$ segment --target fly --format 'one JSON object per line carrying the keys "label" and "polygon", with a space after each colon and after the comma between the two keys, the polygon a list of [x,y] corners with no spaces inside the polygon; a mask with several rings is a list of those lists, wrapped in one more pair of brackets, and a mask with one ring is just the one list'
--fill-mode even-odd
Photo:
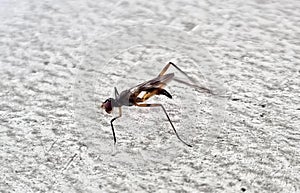
{"label": "fly", "polygon": [[[156,103],[151,104],[143,103],[151,97],[157,95],[164,95],[171,99],[172,95],[167,91],[163,88],[172,80],[174,80],[181,83],[197,88],[204,92],[212,94],[212,93],[209,89],[192,84],[178,79],[174,78],[174,73],[165,74],[171,64],[179,71],[186,76],[189,80],[193,81],[194,80],[190,77],[176,65],[170,61],[162,70],[157,77],[129,89],[122,91],[120,95],[116,87],[114,88],[115,92],[115,98],[109,98],[102,103],[101,108],[105,109],[106,112],[110,114],[115,106],[119,108],[119,116],[115,117],[110,121],[114,140],[114,144],[116,144],[116,137],[113,122],[122,116],[122,111],[121,107],[124,106],[152,107],[160,107],[164,112],[178,139],[187,146],[192,147],[192,146],[180,138],[166,110],[162,104]],[[141,98],[139,96],[141,92],[145,93]]]}

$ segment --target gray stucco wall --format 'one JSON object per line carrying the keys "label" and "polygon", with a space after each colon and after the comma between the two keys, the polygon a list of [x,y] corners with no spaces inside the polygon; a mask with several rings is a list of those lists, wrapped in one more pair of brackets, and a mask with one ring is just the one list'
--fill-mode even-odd
{"label": "gray stucco wall", "polygon": [[[0,171],[0,192],[250,192],[300,192],[300,155],[300,56],[300,1],[171,1],[48,1],[4,1],[0,2]],[[214,100],[205,94],[184,90],[177,84],[170,85],[170,92],[175,93],[173,103],[164,98],[159,100],[167,103],[169,113],[182,136],[193,144],[193,148],[187,148],[178,141],[162,113],[159,109],[149,110],[134,108],[123,108],[123,118],[115,122],[118,144],[113,148],[109,119],[113,118],[97,108],[106,97],[113,96],[113,86],[118,88],[138,82],[148,75],[156,75],[162,66],[155,66],[159,61],[163,63],[173,58],[186,70],[200,80],[206,79],[210,82],[219,82],[227,97]],[[126,49],[127,44],[117,39],[129,38],[128,45],[151,38],[157,47],[131,48],[115,55],[106,55],[114,44]],[[182,52],[205,58],[205,53],[211,53],[201,67],[189,60]],[[159,47],[159,40],[171,43],[173,48]],[[199,47],[199,53],[191,44],[196,42]],[[111,59],[105,63],[98,63],[106,57]],[[140,27],[151,23],[152,27]],[[177,48],[186,43],[186,48]],[[131,29],[140,29],[133,33]],[[109,37],[115,37],[108,43]],[[204,78],[199,77],[200,70]]]}

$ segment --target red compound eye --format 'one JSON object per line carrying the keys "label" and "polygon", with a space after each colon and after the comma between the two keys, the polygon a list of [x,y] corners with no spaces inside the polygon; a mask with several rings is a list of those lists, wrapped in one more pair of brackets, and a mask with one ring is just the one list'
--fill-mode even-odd
{"label": "red compound eye", "polygon": [[106,101],[102,103],[101,108],[106,109],[104,110],[108,113],[111,113],[112,109],[111,100],[107,99]]}

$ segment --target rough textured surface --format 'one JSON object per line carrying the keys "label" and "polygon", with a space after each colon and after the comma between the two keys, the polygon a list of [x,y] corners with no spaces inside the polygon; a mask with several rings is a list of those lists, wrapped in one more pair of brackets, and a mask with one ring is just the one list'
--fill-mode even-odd
{"label": "rough textured surface", "polygon": [[[220,2],[208,1],[151,1],[147,3],[139,1],[51,1],[4,1],[0,2],[0,139],[0,192],[132,192],[136,191],[157,192],[300,192],[300,154],[300,56],[300,1],[224,1]],[[164,163],[149,162],[154,167],[140,167],[132,169],[131,165],[126,166],[127,162],[114,162],[114,156],[103,159],[101,155],[103,142],[93,141],[92,145],[81,136],[93,136],[91,128],[86,127],[88,135],[79,129],[77,121],[81,106],[73,103],[78,95],[78,80],[89,80],[83,76],[91,72],[106,80],[108,85],[112,87],[115,83],[113,77],[98,69],[89,69],[84,62],[91,51],[89,45],[101,40],[97,36],[107,34],[117,30],[124,30],[142,23],[152,23],[167,26],[174,26],[196,37],[211,54],[216,63],[216,71],[231,95],[227,100],[225,123],[217,135],[194,136],[194,147],[190,149],[174,142],[174,146],[179,145],[172,153],[171,158],[162,159]],[[134,132],[119,131],[120,145],[120,152],[124,151],[126,156],[154,142],[156,138],[145,135],[139,140],[135,140]],[[99,125],[107,133],[95,132],[95,136],[110,135],[108,116],[100,111],[94,115],[99,121]],[[111,62],[135,65],[136,53],[126,53]],[[123,131],[133,118],[133,124],[139,124],[140,119],[135,119],[138,111],[129,111],[124,123],[116,123]],[[156,135],[174,137],[172,132],[164,133],[153,132],[151,136]],[[151,126],[157,117],[153,115],[145,125]],[[101,96],[109,95],[113,89],[105,88]],[[144,53],[151,58],[151,51],[135,51]],[[159,140],[150,148],[160,148]],[[140,166],[149,166],[147,160]],[[200,112],[199,108],[194,108],[196,114]],[[198,128],[210,128],[201,124]],[[94,92],[101,94],[101,89]]]}

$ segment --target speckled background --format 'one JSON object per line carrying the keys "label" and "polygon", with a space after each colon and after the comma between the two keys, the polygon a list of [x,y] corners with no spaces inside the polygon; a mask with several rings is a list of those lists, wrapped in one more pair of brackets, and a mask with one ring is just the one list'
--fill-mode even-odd
{"label": "speckled background", "polygon": [[[148,2],[138,1],[16,1],[1,0],[0,5],[0,148],[0,192],[300,192],[300,186],[300,120],[300,1],[294,1],[161,1],[153,0]],[[228,97],[209,112],[210,96],[197,95],[188,112],[183,110],[183,98],[177,85],[170,86],[171,92],[178,93],[179,109],[168,108],[183,137],[187,138],[195,146],[188,148],[177,141],[168,124],[157,109],[152,113],[148,110],[124,108],[124,118],[115,123],[118,130],[118,153],[111,155],[112,145],[109,121],[111,117],[95,107],[107,96],[113,94],[113,86],[123,84],[127,75],[134,80],[133,70],[137,66],[144,70],[151,61],[163,61],[176,56],[179,61],[187,61],[185,70],[196,73],[199,68],[180,56],[180,51],[168,54],[165,48],[130,49],[111,59],[108,63],[98,66],[92,65],[106,50],[101,36],[108,36],[116,31],[127,33],[134,26],[141,26],[146,24],[165,26],[167,35],[172,29],[181,30],[201,44],[201,49],[209,52],[215,74],[206,75],[208,79],[214,78],[221,82]],[[211,124],[207,120],[218,117],[221,113],[224,124],[218,124],[210,135]],[[188,119],[194,120],[191,130],[187,127],[180,131],[180,120],[184,126]],[[178,39],[178,33],[173,33],[176,46],[190,41],[183,38],[182,43]],[[113,78],[107,67],[110,63],[117,67]],[[161,99],[171,107],[178,104]],[[160,67],[149,67],[155,74]],[[96,56],[98,45],[102,48]],[[136,78],[139,82],[148,71],[144,75]],[[91,101],[84,100],[90,95]],[[91,109],[84,104],[92,104]],[[164,144],[168,145],[169,149],[164,149]],[[151,38],[158,36],[156,31]],[[191,92],[187,97],[194,97]],[[119,44],[116,38],[113,43]],[[180,111],[182,116],[176,116]]]}

